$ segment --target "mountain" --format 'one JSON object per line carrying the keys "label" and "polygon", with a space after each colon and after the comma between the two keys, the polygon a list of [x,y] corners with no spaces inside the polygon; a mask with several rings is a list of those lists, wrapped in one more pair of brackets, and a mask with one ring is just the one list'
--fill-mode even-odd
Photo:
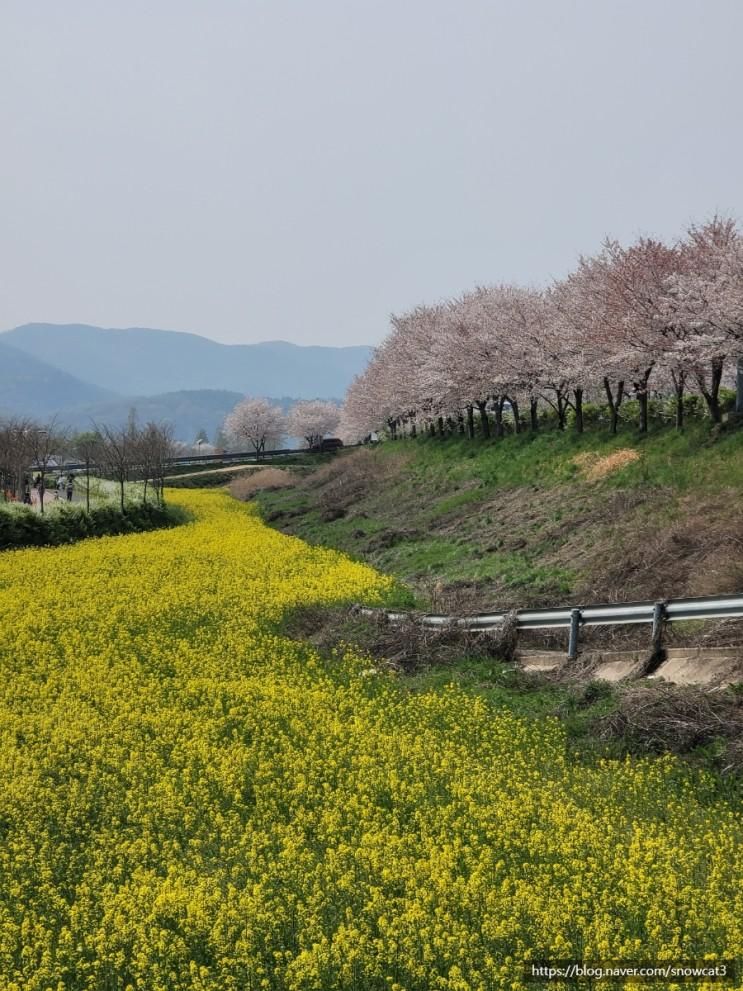
{"label": "mountain", "polygon": [[79,378],[4,342],[4,338],[0,338],[0,415],[29,416],[44,419],[52,417],[68,407],[107,401],[115,398],[115,394]]}
{"label": "mountain", "polygon": [[342,396],[353,377],[365,367],[372,349],[365,346],[339,347],[301,346],[281,341],[244,345],[225,345],[195,334],[142,328],[108,329],[84,325],[30,323],[0,334],[0,341],[71,375],[123,395],[150,396],[186,390],[228,390],[244,394],[308,398]]}
{"label": "mountain", "polygon": [[[132,409],[136,411],[139,422],[165,422],[172,425],[177,439],[187,442],[192,441],[200,430],[205,430],[211,442],[222,427],[226,416],[244,396],[240,393],[223,390],[186,390],[153,396],[128,397],[101,402],[63,412],[59,420],[74,430],[89,429],[92,421],[115,426],[125,424]],[[271,401],[287,412],[297,400],[292,397],[271,398]]]}
{"label": "mountain", "polygon": [[[205,430],[210,440],[214,439],[226,416],[243,397],[242,393],[223,390],[194,390],[174,392],[153,396],[125,397],[108,400],[62,411],[58,419],[75,431],[90,429],[92,422],[116,426],[124,425],[133,407],[141,424],[150,421],[172,423],[176,438],[187,442],[192,441],[200,430]],[[293,403],[293,399],[286,398],[273,400],[286,409]]]}

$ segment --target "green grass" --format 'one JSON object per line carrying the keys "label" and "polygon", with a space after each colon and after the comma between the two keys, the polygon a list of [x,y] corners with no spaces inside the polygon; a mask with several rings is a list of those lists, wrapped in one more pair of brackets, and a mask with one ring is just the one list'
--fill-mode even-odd
{"label": "green grass", "polygon": [[[611,488],[652,484],[683,490],[692,488],[716,489],[727,484],[743,488],[743,430],[714,433],[707,422],[691,422],[682,433],[667,426],[656,426],[645,436],[626,426],[615,438],[603,431],[589,430],[580,435],[571,430],[545,429],[536,434],[509,435],[489,442],[462,438],[425,438],[415,442],[420,452],[411,470],[411,480],[432,484],[478,481],[483,487],[514,488],[537,484],[543,487],[556,486],[576,478],[581,473],[571,460],[582,452],[595,452],[604,456],[623,448],[632,447],[640,453],[641,459],[596,484]],[[477,499],[471,492],[458,497],[464,502]],[[380,457],[396,446],[380,445]]]}
{"label": "green grass", "polygon": [[[343,516],[331,520],[326,510],[336,496],[319,486],[299,484],[293,489],[258,494],[258,503],[269,522],[312,543],[333,547],[412,584],[422,607],[427,609],[427,587],[434,582],[471,587],[475,609],[561,603],[571,598],[598,602],[604,597],[644,598],[725,591],[740,583],[730,569],[713,590],[704,585],[705,570],[695,569],[693,560],[726,558],[719,540],[736,532],[736,502],[743,485],[743,430],[712,429],[707,421],[690,420],[684,432],[656,422],[646,436],[625,422],[615,438],[605,428],[589,427],[582,436],[570,429],[563,432],[548,426],[539,431],[484,441],[460,436],[386,442],[366,452],[342,454],[338,459],[365,457],[367,478],[355,498],[342,503]],[[637,452],[640,459],[596,481],[588,480],[575,459],[586,452],[600,459],[627,447]],[[659,547],[657,574],[651,564],[632,573],[631,562],[644,560],[644,553],[667,532],[682,542]],[[335,479],[336,488],[342,501],[343,479]],[[672,559],[685,566],[667,568]]]}
{"label": "green grass", "polygon": [[514,552],[491,552],[485,555],[478,547],[467,541],[454,541],[441,538],[430,538],[404,543],[379,554],[378,563],[383,570],[406,577],[440,576],[445,575],[451,581],[481,580],[497,578],[510,588],[529,588],[533,590],[553,590],[557,592],[569,592],[572,587],[574,577],[570,569],[543,565],[531,560],[525,555]]}

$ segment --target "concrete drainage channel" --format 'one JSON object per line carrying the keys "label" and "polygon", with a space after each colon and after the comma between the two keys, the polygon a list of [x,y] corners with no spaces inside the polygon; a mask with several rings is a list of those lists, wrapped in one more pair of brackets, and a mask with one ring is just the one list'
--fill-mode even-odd
{"label": "concrete drainage channel", "polygon": [[[590,651],[580,655],[580,677],[615,682],[639,679],[651,680],[655,679],[679,684],[700,685],[724,685],[743,682],[743,646],[718,648],[689,648],[683,647],[669,648],[664,651],[665,657],[652,673],[646,674],[649,657],[646,651]],[[553,651],[516,651],[515,659],[526,672],[543,673],[562,671],[569,663],[566,655]]]}
{"label": "concrete drainage channel", "polygon": [[[432,615],[419,615],[358,607],[359,613],[372,616],[383,613],[392,624],[413,620],[428,628],[462,627],[472,631],[496,630],[508,623],[513,623],[517,631],[564,628],[568,635],[567,652],[516,650],[515,658],[526,671],[537,672],[575,671],[576,678],[589,678],[613,682],[645,678],[662,680],[679,684],[724,685],[743,681],[743,647],[707,648],[663,647],[663,637],[667,624],[676,622],[743,618],[743,595],[692,598],[595,606],[520,610],[463,617]],[[583,626],[608,626],[647,624],[652,628],[648,650],[618,651],[580,651],[580,632]]]}

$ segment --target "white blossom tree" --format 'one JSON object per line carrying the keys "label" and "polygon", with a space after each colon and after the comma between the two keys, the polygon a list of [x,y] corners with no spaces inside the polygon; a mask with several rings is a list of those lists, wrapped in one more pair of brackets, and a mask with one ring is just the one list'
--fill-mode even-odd
{"label": "white blossom tree", "polygon": [[299,401],[290,409],[287,419],[286,429],[288,434],[293,437],[302,437],[310,448],[318,446],[325,437],[336,432],[340,422],[340,409],[334,404],[329,402],[317,400]]}
{"label": "white blossom tree", "polygon": [[[668,313],[676,328],[677,343],[676,348],[685,367],[691,368],[707,405],[711,419],[715,422],[722,420],[719,394],[726,359],[732,355],[739,363],[743,357],[743,240],[734,221],[728,218],[715,217],[701,226],[692,225],[679,249],[685,265],[669,283],[666,301]],[[743,396],[738,396],[738,405],[743,406]]]}
{"label": "white blossom tree", "polygon": [[224,428],[227,434],[231,436],[239,443],[247,443],[254,449],[257,459],[261,458],[267,449],[278,448],[286,433],[286,419],[281,407],[270,403],[267,399],[247,397],[238,403],[225,420]]}

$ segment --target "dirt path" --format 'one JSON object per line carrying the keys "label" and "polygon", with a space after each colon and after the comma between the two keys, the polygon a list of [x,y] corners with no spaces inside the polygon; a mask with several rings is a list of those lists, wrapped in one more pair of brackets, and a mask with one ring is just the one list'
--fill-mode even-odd
{"label": "dirt path", "polygon": [[174,480],[198,476],[205,476],[224,473],[230,471],[234,471],[253,470],[265,467],[263,463],[260,464],[252,463],[251,464],[231,465],[217,469],[205,471],[198,471],[169,476],[165,476],[165,481]]}

